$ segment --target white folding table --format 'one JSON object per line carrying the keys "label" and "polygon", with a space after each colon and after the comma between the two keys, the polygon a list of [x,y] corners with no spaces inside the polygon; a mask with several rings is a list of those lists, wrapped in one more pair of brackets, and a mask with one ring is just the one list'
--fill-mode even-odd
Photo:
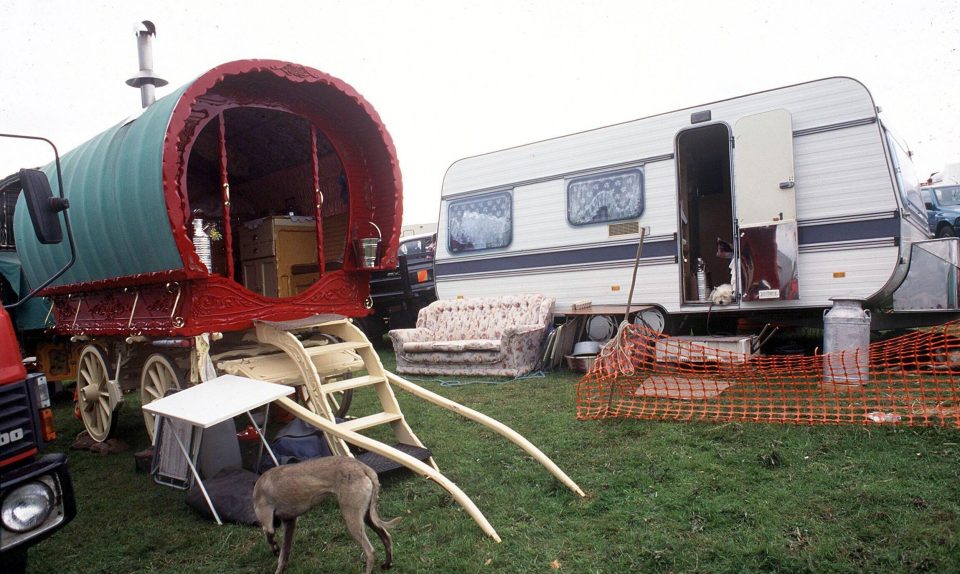
{"label": "white folding table", "polygon": [[[243,413],[247,414],[262,442],[276,463],[276,458],[269,446],[261,428],[255,422],[250,411],[295,392],[293,387],[232,375],[223,375],[149,403],[142,409],[155,415],[154,447],[159,439],[162,418],[174,419],[188,424],[201,433],[205,429]],[[197,449],[190,453],[177,432],[171,432],[217,523],[222,523],[196,468]]]}

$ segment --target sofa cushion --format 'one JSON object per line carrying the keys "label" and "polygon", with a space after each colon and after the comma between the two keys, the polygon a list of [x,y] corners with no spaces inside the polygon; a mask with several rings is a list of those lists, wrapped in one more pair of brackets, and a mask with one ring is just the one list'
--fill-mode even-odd
{"label": "sofa cushion", "polygon": [[408,353],[445,352],[461,352],[486,351],[499,352],[501,348],[501,340],[497,339],[473,339],[469,340],[434,341],[422,342],[408,342],[403,344],[402,351]]}
{"label": "sofa cushion", "polygon": [[503,360],[503,355],[498,351],[471,351],[457,352],[443,351],[436,352],[405,353],[401,355],[402,361],[408,364],[433,365],[479,365],[500,364]]}

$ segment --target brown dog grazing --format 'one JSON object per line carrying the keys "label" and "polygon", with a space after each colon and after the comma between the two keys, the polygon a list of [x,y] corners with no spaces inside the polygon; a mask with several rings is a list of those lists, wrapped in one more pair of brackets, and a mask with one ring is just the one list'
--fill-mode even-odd
{"label": "brown dog grazing", "polygon": [[[276,574],[281,574],[286,568],[290,555],[297,518],[332,493],[336,496],[349,533],[361,546],[366,557],[366,574],[371,574],[375,557],[372,544],[367,537],[364,524],[369,525],[379,536],[385,548],[386,558],[380,568],[389,569],[392,562],[392,541],[387,528],[395,525],[401,518],[385,522],[380,519],[376,508],[380,486],[376,473],[367,465],[350,457],[330,456],[273,468],[265,472],[256,483],[253,494],[254,510],[272,550],[279,558]],[[275,529],[281,522],[284,529],[283,546],[279,549],[274,537]]]}

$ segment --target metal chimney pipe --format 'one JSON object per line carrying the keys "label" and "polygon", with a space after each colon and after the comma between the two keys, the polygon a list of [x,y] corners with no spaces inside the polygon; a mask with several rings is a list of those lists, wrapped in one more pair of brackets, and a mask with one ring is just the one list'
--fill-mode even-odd
{"label": "metal chimney pipe", "polygon": [[156,34],[156,26],[150,21],[145,20],[134,26],[134,32],[137,37],[139,66],[139,73],[126,81],[127,85],[140,89],[142,107],[147,109],[155,100],[155,88],[166,86],[168,82],[154,75],[153,66],[152,39]]}

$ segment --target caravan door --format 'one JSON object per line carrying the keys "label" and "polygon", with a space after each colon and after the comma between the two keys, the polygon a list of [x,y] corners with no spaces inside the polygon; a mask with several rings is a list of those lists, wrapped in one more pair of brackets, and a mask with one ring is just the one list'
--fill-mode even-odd
{"label": "caravan door", "polygon": [[680,273],[682,304],[707,304],[712,289],[721,285],[736,283],[732,275],[735,238],[734,216],[732,199],[733,181],[731,177],[731,131],[725,123],[714,123],[684,129],[677,134],[676,141],[678,196],[678,238],[681,257]]}
{"label": "caravan door", "polygon": [[735,209],[738,232],[739,279],[738,284],[742,301],[799,300],[798,269],[798,250],[792,123],[790,113],[782,108],[741,118],[734,126],[734,139]]}

